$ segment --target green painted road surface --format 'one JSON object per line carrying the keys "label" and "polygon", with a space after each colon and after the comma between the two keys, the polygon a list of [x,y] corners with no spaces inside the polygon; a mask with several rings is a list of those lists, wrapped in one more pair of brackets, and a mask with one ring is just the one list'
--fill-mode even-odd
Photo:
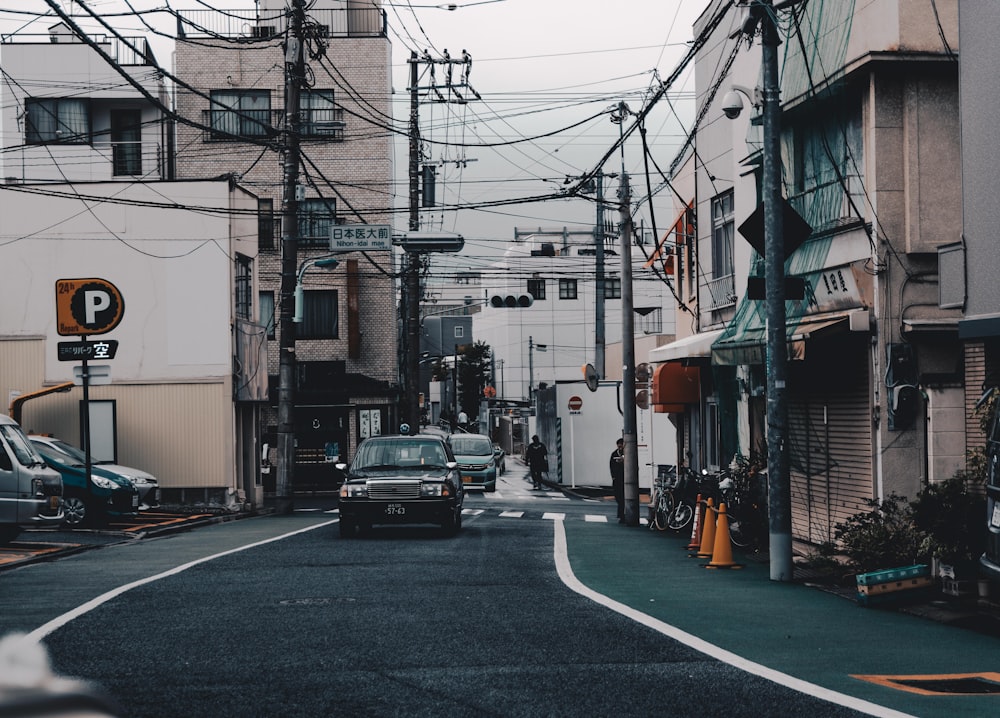
{"label": "green painted road surface", "polygon": [[[713,570],[703,568],[704,560],[689,557],[686,538],[613,524],[563,523],[569,563],[577,580],[593,591],[756,664],[824,689],[914,716],[1000,716],[1000,694],[970,695],[920,694],[863,680],[854,676],[927,676],[992,673],[994,681],[1000,671],[1000,639],[890,610],[861,607],[851,600],[801,584],[770,581],[768,564],[749,561],[743,569]],[[719,695],[705,698],[725,702],[725,686],[719,686]]]}

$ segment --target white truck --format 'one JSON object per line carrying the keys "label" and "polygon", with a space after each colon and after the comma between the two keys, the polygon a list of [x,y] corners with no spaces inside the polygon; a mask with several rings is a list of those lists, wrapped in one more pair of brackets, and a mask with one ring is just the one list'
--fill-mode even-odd
{"label": "white truck", "polygon": [[62,479],[59,473],[48,467],[29,441],[19,425],[10,417],[0,414],[0,546],[13,541],[23,529],[35,527],[54,527],[60,525],[63,519],[62,502]]}

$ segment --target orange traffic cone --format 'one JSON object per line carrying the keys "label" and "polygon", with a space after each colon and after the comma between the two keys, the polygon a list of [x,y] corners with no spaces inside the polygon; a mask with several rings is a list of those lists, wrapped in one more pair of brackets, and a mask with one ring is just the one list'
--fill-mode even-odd
{"label": "orange traffic cone", "polygon": [[691,542],[686,547],[689,551],[699,549],[701,541],[701,530],[704,513],[704,506],[702,501],[701,494],[698,494],[695,504],[695,509],[692,524]]}
{"label": "orange traffic cone", "polygon": [[735,563],[733,559],[731,539],[725,503],[721,503],[719,509],[715,534],[713,552],[709,563],[704,566],[711,569],[722,568],[739,569],[744,565]]}
{"label": "orange traffic cone", "polygon": [[697,554],[692,555],[700,558],[711,558],[712,556],[716,530],[716,513],[713,500],[711,496],[707,501],[705,509],[700,547]]}

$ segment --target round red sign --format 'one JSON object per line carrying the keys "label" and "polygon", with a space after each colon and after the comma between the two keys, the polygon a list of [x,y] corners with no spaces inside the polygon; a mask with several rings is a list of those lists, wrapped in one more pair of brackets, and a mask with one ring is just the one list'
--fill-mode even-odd
{"label": "round red sign", "polygon": [[581,397],[577,396],[571,396],[568,401],[568,408],[573,411],[581,410],[583,402]]}

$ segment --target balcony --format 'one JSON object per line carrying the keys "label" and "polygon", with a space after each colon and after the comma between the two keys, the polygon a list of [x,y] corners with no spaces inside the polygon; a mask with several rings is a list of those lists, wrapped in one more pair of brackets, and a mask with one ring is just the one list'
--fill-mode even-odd
{"label": "balcony", "polygon": [[[215,110],[204,110],[202,114],[202,124],[211,130],[205,130],[205,141],[240,141],[244,138],[251,139],[264,139],[276,137],[280,132],[285,116],[285,110],[236,110],[219,109]],[[301,112],[300,136],[302,140],[321,139],[326,141],[343,142],[345,129],[344,114],[343,108],[305,110]]]}
{"label": "balcony", "polygon": [[[284,12],[261,12],[250,9],[221,12],[208,10],[188,10],[178,12],[179,39],[225,38],[248,42],[264,39],[284,34],[287,20]],[[338,37],[342,38],[387,37],[387,23],[384,11],[379,8],[370,7],[335,10],[312,10],[307,13],[307,30],[322,38]]]}

